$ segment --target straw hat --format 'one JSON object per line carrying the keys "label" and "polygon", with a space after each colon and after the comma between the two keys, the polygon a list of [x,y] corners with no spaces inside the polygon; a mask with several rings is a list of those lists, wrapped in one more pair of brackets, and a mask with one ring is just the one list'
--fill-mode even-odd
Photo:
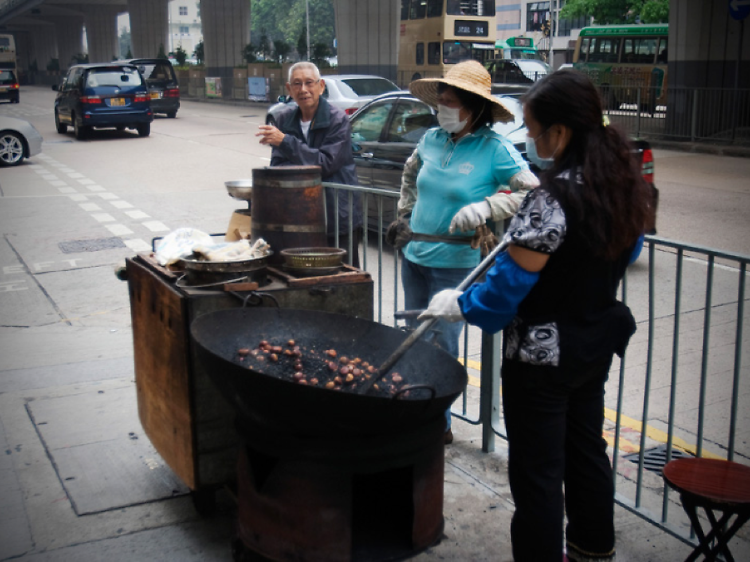
{"label": "straw hat", "polygon": [[515,120],[513,114],[502,104],[500,100],[491,94],[491,78],[489,73],[482,64],[474,60],[467,60],[457,64],[447,72],[444,78],[433,79],[429,78],[416,80],[410,83],[409,89],[412,94],[432,107],[437,107],[438,89],[438,84],[443,84],[464,90],[477,95],[493,103],[492,114],[495,122],[507,122]]}

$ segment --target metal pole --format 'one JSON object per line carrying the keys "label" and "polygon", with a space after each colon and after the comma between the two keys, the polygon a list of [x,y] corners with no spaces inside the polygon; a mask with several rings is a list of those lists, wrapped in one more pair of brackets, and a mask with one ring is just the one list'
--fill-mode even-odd
{"label": "metal pole", "polygon": [[306,31],[307,49],[307,53],[308,61],[311,60],[310,39],[310,29],[309,6],[309,0],[306,0]]}

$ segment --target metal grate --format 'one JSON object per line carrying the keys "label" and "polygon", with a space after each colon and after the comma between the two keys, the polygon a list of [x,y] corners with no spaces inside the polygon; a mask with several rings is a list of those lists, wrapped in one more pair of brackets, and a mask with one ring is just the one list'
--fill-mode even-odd
{"label": "metal grate", "polygon": [[67,254],[72,253],[88,252],[127,247],[119,237],[112,237],[109,238],[67,241],[58,243],[58,246],[62,252]]}
{"label": "metal grate", "polygon": [[[649,449],[644,452],[644,469],[661,474],[663,468],[667,462],[667,447],[665,443],[656,447]],[[692,458],[695,456],[677,448],[672,448],[671,455],[671,460],[682,458]],[[624,455],[623,458],[637,464],[639,463],[640,453],[637,452]]]}

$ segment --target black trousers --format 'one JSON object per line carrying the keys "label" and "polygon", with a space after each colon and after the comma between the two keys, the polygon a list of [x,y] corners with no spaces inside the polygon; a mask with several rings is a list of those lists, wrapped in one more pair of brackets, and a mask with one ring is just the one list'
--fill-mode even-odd
{"label": "black trousers", "polygon": [[502,368],[503,406],[509,446],[509,481],[515,505],[511,526],[512,547],[515,562],[558,562],[562,560],[564,509],[568,519],[566,538],[569,554],[585,554],[591,558],[607,558],[614,554],[614,489],[612,469],[602,435],[604,415],[604,388],[611,362],[611,358],[569,373],[555,367],[534,366],[506,359]]}

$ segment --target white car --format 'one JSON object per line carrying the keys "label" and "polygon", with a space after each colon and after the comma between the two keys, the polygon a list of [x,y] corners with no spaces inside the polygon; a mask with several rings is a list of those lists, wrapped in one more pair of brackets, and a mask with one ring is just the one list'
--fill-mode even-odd
{"label": "white car", "polygon": [[15,166],[19,165],[23,162],[24,158],[28,158],[41,153],[43,139],[41,135],[33,125],[27,121],[22,119],[4,116],[0,115],[0,166]]}
{"label": "white car", "polygon": [[[398,86],[389,80],[375,75],[333,75],[323,76],[325,84],[325,90],[322,94],[330,104],[343,110],[349,115],[353,114],[356,110],[372,99],[380,95],[399,90]],[[275,104],[269,108],[266,118],[266,124],[277,125],[279,114],[287,104],[295,104],[290,95],[279,97],[279,103]]]}
{"label": "white car", "polygon": [[546,62],[534,59],[514,59],[514,61],[520,68],[525,76],[535,81],[539,80],[551,72],[550,66]]}

